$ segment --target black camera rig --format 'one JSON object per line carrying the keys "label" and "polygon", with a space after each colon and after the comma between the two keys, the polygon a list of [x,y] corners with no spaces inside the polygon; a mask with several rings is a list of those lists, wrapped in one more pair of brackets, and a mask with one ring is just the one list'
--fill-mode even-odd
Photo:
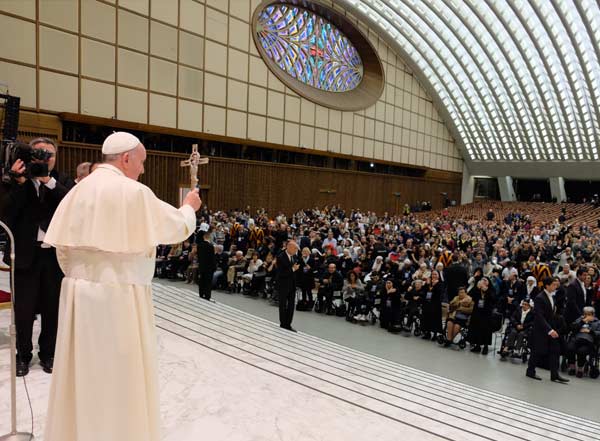
{"label": "black camera rig", "polygon": [[[29,178],[38,177],[43,177],[48,175],[48,166],[47,161],[52,157],[52,153],[42,149],[35,149],[27,144],[17,141],[19,119],[20,103],[20,98],[5,94],[0,94],[0,99],[5,99],[4,108],[4,116],[2,126],[2,139],[0,142],[0,171],[2,182],[9,182],[12,178],[25,177]],[[21,160],[25,165],[25,172],[22,174],[16,174],[10,170],[16,160]]]}

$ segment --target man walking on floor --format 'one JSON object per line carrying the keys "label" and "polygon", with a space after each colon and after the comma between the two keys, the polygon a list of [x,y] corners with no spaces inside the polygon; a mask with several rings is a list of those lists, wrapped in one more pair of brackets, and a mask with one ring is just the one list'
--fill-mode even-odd
{"label": "man walking on floor", "polygon": [[532,350],[526,374],[527,377],[537,380],[542,380],[536,373],[536,368],[539,362],[547,355],[549,368],[552,382],[566,383],[570,381],[564,378],[559,375],[560,341],[560,337],[556,329],[556,307],[553,295],[559,285],[559,280],[555,277],[549,277],[543,280],[543,291],[534,299],[534,320],[533,331]]}
{"label": "man walking on floor", "polygon": [[276,287],[279,297],[279,305],[280,327],[290,331],[297,332],[291,325],[293,318],[296,294],[296,273],[300,266],[297,259],[298,246],[294,240],[287,243],[286,249],[277,256],[277,268]]}

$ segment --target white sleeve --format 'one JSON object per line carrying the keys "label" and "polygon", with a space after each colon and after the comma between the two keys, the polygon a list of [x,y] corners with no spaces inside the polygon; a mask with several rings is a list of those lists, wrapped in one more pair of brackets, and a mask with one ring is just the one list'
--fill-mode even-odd
{"label": "white sleeve", "polygon": [[155,207],[152,211],[152,221],[154,232],[154,239],[157,244],[173,244],[181,242],[188,238],[194,233],[196,226],[196,217],[195,212],[191,206],[185,205],[178,209],[154,197],[154,203]]}

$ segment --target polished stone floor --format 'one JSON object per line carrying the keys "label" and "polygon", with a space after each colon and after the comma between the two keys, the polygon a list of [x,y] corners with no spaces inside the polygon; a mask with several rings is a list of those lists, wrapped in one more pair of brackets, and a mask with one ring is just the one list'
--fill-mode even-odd
{"label": "polished stone floor", "polygon": [[[440,349],[432,343],[390,335],[376,328],[351,325],[344,321],[309,313],[297,315],[295,324],[301,331],[296,335],[280,329],[273,321],[277,311],[262,301],[216,293],[217,303],[202,301],[184,284],[161,284],[154,287],[159,342],[163,440],[363,440],[367,439],[388,440],[586,440],[599,438],[600,424],[575,416],[581,414],[574,403],[579,390],[593,389],[595,398],[600,384],[583,380],[568,386],[556,385],[547,381],[534,385],[521,378],[522,367],[502,364],[492,356],[478,358],[470,354]],[[7,311],[1,311],[0,317],[0,434],[7,432],[9,420]],[[27,379],[33,410],[35,439],[42,439],[49,378],[36,365]],[[553,389],[554,400],[566,402],[565,409],[558,409],[552,401],[519,400],[496,390],[509,377],[523,389]],[[31,419],[21,379],[19,385],[19,428],[30,429]],[[426,359],[436,350],[426,369],[415,367],[421,361],[410,360],[414,352],[424,352],[421,358]],[[480,380],[505,370],[504,380]],[[457,376],[463,376],[474,381],[461,381]],[[531,393],[538,400],[541,394]]]}

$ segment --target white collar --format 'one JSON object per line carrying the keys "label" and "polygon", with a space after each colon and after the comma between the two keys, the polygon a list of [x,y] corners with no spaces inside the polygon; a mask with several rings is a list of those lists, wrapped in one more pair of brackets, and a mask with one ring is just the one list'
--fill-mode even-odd
{"label": "white collar", "polygon": [[125,176],[125,175],[121,170],[114,166],[110,164],[105,163],[101,163],[103,164],[98,165],[97,169],[98,168],[109,170],[114,172],[120,175]]}

